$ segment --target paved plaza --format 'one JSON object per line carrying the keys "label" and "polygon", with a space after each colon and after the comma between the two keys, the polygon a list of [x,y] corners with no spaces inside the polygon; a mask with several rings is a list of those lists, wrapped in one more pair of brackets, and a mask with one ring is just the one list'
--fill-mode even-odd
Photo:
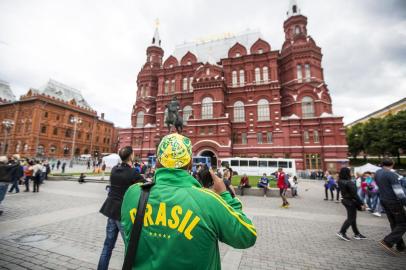
{"label": "paved plaza", "polygon": [[[378,218],[366,213],[359,213],[358,223],[361,231],[369,240],[345,242],[338,240],[335,235],[344,219],[345,210],[341,204],[323,201],[324,191],[321,182],[301,181],[299,185],[299,198],[290,199],[291,209],[281,209],[280,198],[242,197],[245,211],[253,220],[258,232],[258,238],[254,247],[246,250],[237,250],[221,244],[221,254],[223,269],[394,269],[406,269],[406,254],[396,257],[390,256],[381,250],[377,242],[388,232],[389,226],[385,216]],[[0,207],[5,212],[0,218],[0,269],[95,269],[104,242],[106,218],[97,212],[106,197],[105,184],[97,183],[86,183],[81,185],[76,182],[62,181],[49,181],[41,187],[40,193],[30,193],[8,194]],[[119,238],[110,263],[110,269],[121,269],[123,258],[123,241]]]}

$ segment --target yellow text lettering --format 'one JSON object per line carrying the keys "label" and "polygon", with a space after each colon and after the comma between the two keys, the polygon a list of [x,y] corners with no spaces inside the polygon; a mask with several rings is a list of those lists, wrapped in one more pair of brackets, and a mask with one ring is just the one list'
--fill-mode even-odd
{"label": "yellow text lettering", "polygon": [[146,227],[150,225],[154,225],[154,223],[151,216],[152,212],[152,206],[148,203],[146,206],[146,210],[144,216],[144,226]]}
{"label": "yellow text lettering", "polygon": [[191,234],[192,231],[196,226],[200,220],[200,218],[196,216],[186,229],[184,233],[185,237],[189,240],[190,240],[194,237]]}
{"label": "yellow text lettering", "polygon": [[176,205],[172,208],[171,213],[171,217],[173,218],[168,220],[168,224],[169,228],[174,229],[176,229],[179,225],[180,220],[178,215],[181,215],[182,213],[182,209],[179,205]]}
{"label": "yellow text lettering", "polygon": [[178,226],[178,231],[182,233],[183,233],[184,230],[188,222],[193,214],[194,213],[190,210],[187,210],[187,211],[179,227]]}
{"label": "yellow text lettering", "polygon": [[159,225],[161,222],[162,226],[166,226],[166,221],[167,223],[166,216],[166,204],[163,202],[161,202],[159,206],[158,212],[156,218],[155,225]]}

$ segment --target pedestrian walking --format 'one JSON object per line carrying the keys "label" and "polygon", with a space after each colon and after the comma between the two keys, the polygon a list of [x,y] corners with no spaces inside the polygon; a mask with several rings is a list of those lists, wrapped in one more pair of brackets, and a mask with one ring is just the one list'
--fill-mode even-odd
{"label": "pedestrian walking", "polygon": [[122,163],[114,167],[111,172],[110,181],[110,188],[106,199],[100,210],[101,213],[107,217],[106,236],[97,269],[100,270],[107,270],[109,265],[110,258],[116,242],[119,232],[124,240],[123,228],[120,222],[121,218],[121,206],[124,194],[129,187],[135,183],[144,181],[141,175],[132,168],[131,160],[133,159],[133,151],[131,146],[126,146],[119,151],[119,155],[122,161]]}
{"label": "pedestrian walking", "polygon": [[48,180],[48,176],[51,171],[51,168],[48,161],[46,160],[44,164],[45,170],[45,175],[44,180]]}
{"label": "pedestrian walking", "polygon": [[87,162],[87,169],[90,170],[90,159],[88,159]]}
{"label": "pedestrian walking", "polygon": [[[376,172],[376,182],[379,188],[381,203],[386,213],[391,229],[391,233],[387,235],[384,239],[380,241],[380,245],[387,251],[396,255],[400,252],[404,252],[406,248],[405,244],[403,240],[403,236],[406,231],[406,214],[404,206],[406,205],[406,196],[398,177],[392,170],[394,163],[392,159],[384,159],[382,162],[382,168]],[[392,249],[395,245],[396,249]]]}
{"label": "pedestrian walking", "polygon": [[328,191],[330,191],[331,197],[331,201],[335,200],[334,199],[334,192],[333,192],[335,188],[335,182],[334,178],[331,174],[331,172],[327,171],[325,175],[326,175],[325,188],[325,198],[324,200],[328,201]]}
{"label": "pedestrian walking", "polygon": [[289,203],[286,198],[286,191],[288,187],[287,183],[286,182],[286,176],[284,170],[283,172],[283,168],[278,168],[277,179],[277,185],[279,189],[280,196],[282,200],[282,204],[281,207],[286,208],[290,207],[289,206]]}
{"label": "pedestrian walking", "polygon": [[359,232],[356,222],[357,210],[365,211],[366,207],[360,199],[357,194],[356,185],[351,179],[351,172],[349,168],[343,166],[339,173],[339,177],[338,184],[340,188],[342,196],[342,203],[346,209],[347,213],[347,218],[344,222],[340,230],[336,235],[339,238],[345,241],[350,241],[350,239],[346,233],[350,225],[354,233],[354,239],[359,240],[368,239]]}
{"label": "pedestrian walking", "polygon": [[[151,184],[143,186],[137,185],[132,185],[125,194],[121,211],[121,221],[124,227],[125,243],[127,253],[123,269],[135,269],[139,270],[150,269],[221,269],[219,246],[219,241],[239,249],[249,248],[255,244],[257,236],[256,230],[250,219],[243,213],[241,203],[237,198],[232,198],[221,178],[217,177],[214,171],[210,168],[210,174],[213,180],[212,191],[201,186],[198,181],[187,172],[192,166],[192,145],[190,139],[179,134],[174,133],[164,137],[157,148],[157,169],[155,175],[155,183],[149,191],[149,197],[144,197],[145,191]],[[135,233],[139,228],[140,238]],[[142,209],[141,204],[147,207]]]}
{"label": "pedestrian walking", "polygon": [[43,167],[40,162],[40,161],[37,160],[33,163],[36,163],[32,166],[33,174],[32,178],[33,180],[33,192],[39,192],[39,187],[41,183],[41,180],[43,172]]}
{"label": "pedestrian walking", "polygon": [[[12,182],[12,176],[13,172],[10,171],[8,163],[8,160],[6,156],[0,156],[0,205],[4,199],[7,192],[8,186],[9,183]],[[0,210],[0,217],[3,213],[3,210]]]}
{"label": "pedestrian walking", "polygon": [[58,171],[61,164],[61,162],[62,161],[58,160],[56,165],[57,169]]}
{"label": "pedestrian walking", "polygon": [[12,193],[14,190],[15,188],[16,193],[19,193],[19,182],[20,180],[24,175],[23,167],[21,165],[19,161],[20,157],[19,155],[13,155],[11,161],[10,159],[9,165],[13,165],[17,166],[12,175],[12,185],[10,189],[9,188],[9,193]]}
{"label": "pedestrian walking", "polygon": [[29,160],[27,164],[24,168],[24,182],[25,188],[24,192],[29,192],[29,188],[30,180],[32,180],[33,174],[33,170],[34,162],[31,160]]}
{"label": "pedestrian walking", "polygon": [[62,164],[61,169],[62,169],[62,173],[65,173],[66,164],[65,160]]}
{"label": "pedestrian walking", "polygon": [[[106,165],[104,161],[101,167],[101,170],[102,176],[101,180],[104,180],[105,173],[106,167]],[[139,171],[138,172],[139,174]]]}

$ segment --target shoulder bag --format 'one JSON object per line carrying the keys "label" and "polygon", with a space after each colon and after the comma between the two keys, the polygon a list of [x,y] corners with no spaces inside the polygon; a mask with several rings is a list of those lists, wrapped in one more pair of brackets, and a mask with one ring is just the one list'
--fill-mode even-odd
{"label": "shoulder bag", "polygon": [[148,199],[150,192],[151,187],[156,183],[154,182],[145,182],[141,187],[141,193],[140,198],[138,203],[138,207],[132,229],[123,266],[122,270],[131,270],[133,264],[136,257],[140,236],[142,230],[142,226],[145,212]]}

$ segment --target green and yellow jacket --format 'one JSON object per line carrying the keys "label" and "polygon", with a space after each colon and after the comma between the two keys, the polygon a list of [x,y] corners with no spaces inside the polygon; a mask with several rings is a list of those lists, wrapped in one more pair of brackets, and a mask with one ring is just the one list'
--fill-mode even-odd
{"label": "green and yellow jacket", "polygon": [[[232,198],[229,192],[223,192],[220,196],[213,192],[202,187],[197,180],[188,174],[185,170],[161,168],[156,171],[155,180],[156,184],[152,187],[145,214],[143,227],[133,269],[221,269],[218,240],[238,249],[248,248],[254,245],[257,237],[256,230],[250,219],[243,214],[241,202],[236,198]],[[141,191],[140,185],[136,184],[130,187],[125,194],[121,211],[121,221],[124,228],[125,240],[125,245],[127,249]]]}

